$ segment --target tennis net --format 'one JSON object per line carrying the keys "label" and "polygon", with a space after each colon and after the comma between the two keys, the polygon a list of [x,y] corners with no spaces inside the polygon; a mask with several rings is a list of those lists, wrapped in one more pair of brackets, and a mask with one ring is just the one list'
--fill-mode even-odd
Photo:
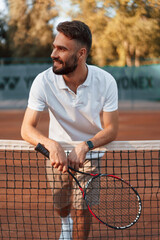
{"label": "tennis net", "polygon": [[[6,140],[0,140],[0,239],[52,239],[59,239],[61,228],[61,221],[54,208],[52,191],[51,186],[54,186],[54,174],[52,177],[52,185],[48,174],[45,157],[35,151],[33,146],[24,141]],[[129,182],[138,192],[142,201],[142,213],[138,222],[130,228],[123,230],[114,230],[104,225],[93,219],[90,231],[89,239],[104,239],[133,240],[152,239],[156,240],[160,239],[160,141],[116,141],[109,144],[90,153],[90,157],[95,156],[95,151],[98,157],[99,167],[99,172],[109,174],[113,174],[122,178]],[[70,143],[61,143],[66,152],[69,152],[78,142]],[[76,220],[76,212],[74,207],[71,212],[73,220]]]}

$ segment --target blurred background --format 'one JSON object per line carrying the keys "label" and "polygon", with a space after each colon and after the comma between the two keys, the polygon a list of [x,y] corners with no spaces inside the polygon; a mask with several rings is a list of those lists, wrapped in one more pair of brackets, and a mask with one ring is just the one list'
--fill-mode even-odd
{"label": "blurred background", "polygon": [[93,34],[93,43],[92,50],[88,59],[88,63],[96,65],[111,73],[115,78],[117,82],[119,91],[119,106],[120,110],[148,109],[155,110],[160,110],[160,0],[62,0],[0,0],[0,109],[25,109],[27,105],[28,94],[31,85],[36,75],[51,66],[51,61],[50,56],[52,49],[52,45],[56,32],[56,25],[61,21],[76,19],[84,21],[90,27]]}
{"label": "blurred background", "polygon": [[[47,191],[43,187],[46,180],[46,173],[43,177],[44,167],[41,172],[39,167],[44,163],[40,161],[34,163],[26,151],[27,162],[17,158],[19,153],[15,150],[15,144],[13,140],[22,139],[20,132],[30,88],[35,76],[52,65],[50,56],[52,49],[52,43],[56,34],[56,25],[62,21],[76,19],[84,21],[90,27],[93,34],[93,45],[88,60],[88,64],[94,64],[111,73],[117,82],[119,97],[119,131],[116,140],[121,141],[140,140],[160,140],[160,0],[0,0],[0,140],[3,147],[1,153],[0,179],[1,185],[1,216],[0,237],[23,238],[37,236],[39,240],[43,236],[50,236],[56,232],[54,226],[49,219],[55,218],[48,217],[53,211],[47,213],[48,199]],[[160,141],[151,141],[148,149],[155,147],[158,151],[152,152],[144,147],[144,151],[138,153],[138,148],[133,147],[133,151],[125,151],[124,156],[120,150],[121,159],[116,157],[114,162],[109,158],[105,163],[111,173],[122,173],[135,181],[143,199],[143,209],[139,224],[133,230],[125,232],[106,229],[98,232],[94,224],[94,239],[98,235],[105,239],[139,239],[156,240],[160,239],[160,210],[159,206],[160,194],[160,165]],[[48,135],[48,124],[49,120],[48,111],[43,111],[38,127],[44,135]],[[27,179],[33,175],[39,185]],[[7,146],[13,144],[13,149],[7,154]],[[137,146],[146,146],[146,141],[137,144]],[[40,205],[40,212],[44,207],[45,213],[36,212]],[[19,145],[20,155],[22,157],[21,141]],[[36,190],[36,186],[42,188]],[[114,156],[118,155],[113,151]]]}

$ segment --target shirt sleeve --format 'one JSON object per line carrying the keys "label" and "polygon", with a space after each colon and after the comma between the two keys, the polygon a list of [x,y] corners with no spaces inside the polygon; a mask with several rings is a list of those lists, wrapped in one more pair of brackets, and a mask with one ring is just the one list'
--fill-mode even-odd
{"label": "shirt sleeve", "polygon": [[108,112],[114,111],[118,109],[118,93],[117,84],[114,78],[112,77],[111,81],[108,88],[107,89],[105,100],[104,106],[103,107],[103,111]]}
{"label": "shirt sleeve", "polygon": [[30,90],[28,102],[28,107],[34,110],[39,111],[43,111],[46,105],[46,100],[44,92],[43,75],[42,77],[40,73],[35,79],[33,82],[33,83]]}

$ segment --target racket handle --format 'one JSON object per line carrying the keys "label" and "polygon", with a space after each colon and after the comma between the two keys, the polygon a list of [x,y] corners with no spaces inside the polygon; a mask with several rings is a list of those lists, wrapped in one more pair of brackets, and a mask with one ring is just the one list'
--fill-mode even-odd
{"label": "racket handle", "polygon": [[41,144],[39,142],[35,148],[35,150],[39,152],[45,156],[45,157],[49,158],[49,151]]}

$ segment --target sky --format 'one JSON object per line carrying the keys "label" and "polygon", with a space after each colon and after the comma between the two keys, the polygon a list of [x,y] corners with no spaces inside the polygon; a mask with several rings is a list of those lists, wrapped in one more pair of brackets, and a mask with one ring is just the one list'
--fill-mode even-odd
{"label": "sky", "polygon": [[3,13],[4,12],[6,11],[6,7],[4,3],[4,0],[0,0],[0,11],[1,9]]}
{"label": "sky", "polygon": [[56,0],[54,1],[58,3],[56,4],[60,6],[58,7],[62,10],[60,12],[59,10],[59,15],[54,21],[54,25],[56,26],[59,22],[67,20],[68,20],[72,19],[68,16],[67,16],[66,12],[70,10],[71,6],[70,5],[70,1],[68,0]]}

